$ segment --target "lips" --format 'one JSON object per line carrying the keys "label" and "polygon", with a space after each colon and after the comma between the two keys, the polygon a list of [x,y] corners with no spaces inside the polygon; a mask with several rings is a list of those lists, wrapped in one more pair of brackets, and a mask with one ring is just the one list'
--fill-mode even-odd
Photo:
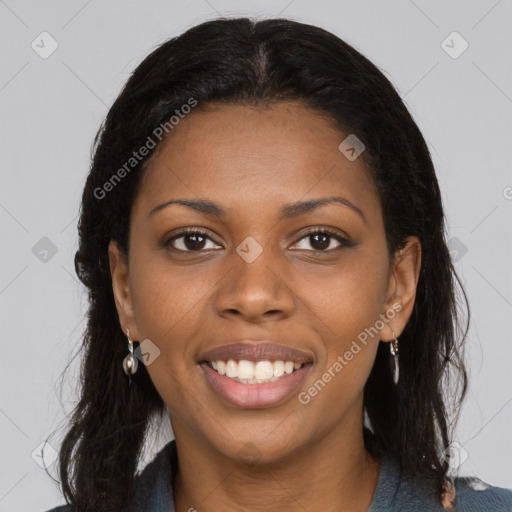
{"label": "lips", "polygon": [[[229,344],[211,349],[201,354],[198,363],[206,380],[219,397],[231,405],[243,408],[261,408],[272,407],[284,402],[293,394],[305,379],[314,361],[313,355],[303,351],[269,341],[253,340],[242,340],[237,343]],[[216,371],[215,366],[228,361],[228,365],[236,366],[240,369],[237,362],[245,366],[251,362],[271,368],[273,362],[275,375],[269,382],[258,382],[259,379],[245,379],[245,383],[241,382]],[[293,363],[286,373],[276,370],[275,365],[282,366],[284,362],[286,368]]]}
{"label": "lips", "polygon": [[254,342],[253,340],[247,340],[240,342],[226,345],[215,348],[202,353],[199,359],[199,363],[221,360],[226,361],[230,359],[237,360],[246,360],[255,362],[264,360],[275,361],[279,360],[286,361],[291,361],[295,363],[302,364],[313,362],[313,357],[307,353],[287,346],[267,341]]}
{"label": "lips", "polygon": [[265,408],[277,406],[283,403],[296,393],[298,389],[304,381],[311,367],[309,363],[304,364],[301,368],[288,375],[284,375],[273,382],[261,384],[245,384],[237,382],[223,375],[221,375],[211,368],[208,364],[203,362],[200,366],[206,379],[213,391],[227,403],[238,408]]}

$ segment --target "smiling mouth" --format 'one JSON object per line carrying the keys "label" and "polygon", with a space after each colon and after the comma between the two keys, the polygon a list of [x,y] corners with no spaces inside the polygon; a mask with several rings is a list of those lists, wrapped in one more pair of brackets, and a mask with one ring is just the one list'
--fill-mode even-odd
{"label": "smiling mouth", "polygon": [[273,361],[267,360],[256,361],[228,359],[224,360],[202,361],[201,364],[205,364],[218,373],[236,382],[246,384],[262,384],[274,382],[293,373],[301,368],[311,363],[300,363],[291,361],[277,360]]}

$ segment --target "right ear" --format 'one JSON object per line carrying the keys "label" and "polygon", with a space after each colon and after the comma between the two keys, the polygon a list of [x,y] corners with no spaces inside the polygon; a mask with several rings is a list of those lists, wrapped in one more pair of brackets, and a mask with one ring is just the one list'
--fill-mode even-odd
{"label": "right ear", "polygon": [[127,257],[118,245],[116,241],[110,240],[108,249],[110,273],[111,273],[112,285],[115,302],[120,322],[120,327],[125,336],[128,328],[130,331],[130,339],[137,340],[138,336],[131,292],[128,268]]}

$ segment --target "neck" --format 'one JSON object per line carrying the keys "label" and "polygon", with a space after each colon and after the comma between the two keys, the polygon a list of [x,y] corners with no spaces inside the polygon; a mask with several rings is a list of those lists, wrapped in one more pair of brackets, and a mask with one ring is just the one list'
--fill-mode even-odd
{"label": "neck", "polygon": [[172,422],[179,459],[179,467],[173,489],[176,512],[186,512],[194,510],[201,512],[250,510],[254,512],[279,510],[337,511],[366,512],[370,506],[376,488],[380,467],[380,462],[372,458],[365,448],[362,433],[362,414],[360,424],[350,427],[344,426],[318,438],[315,443],[310,442],[284,458],[248,464],[224,455],[196,436],[175,418]]}

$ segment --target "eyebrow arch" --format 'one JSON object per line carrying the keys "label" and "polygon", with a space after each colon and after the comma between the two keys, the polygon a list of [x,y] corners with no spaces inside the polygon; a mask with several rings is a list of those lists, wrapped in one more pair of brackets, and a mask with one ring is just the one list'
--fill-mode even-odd
{"label": "eyebrow arch", "polygon": [[284,206],[281,211],[281,219],[289,219],[312,211],[317,208],[327,204],[337,203],[348,207],[355,212],[366,222],[366,219],[361,209],[345,198],[337,196],[332,196],[330,197],[315,199],[289,204]]}
{"label": "eyebrow arch", "polygon": [[[321,206],[334,203],[345,205],[355,212],[366,222],[364,214],[360,209],[347,199],[339,196],[332,196],[330,197],[315,199],[288,204],[283,207],[280,212],[280,219],[289,219],[312,211]],[[153,208],[149,214],[150,216],[172,204],[179,204],[190,208],[205,214],[220,218],[227,216],[227,211],[217,204],[211,201],[203,199],[178,199],[168,201]]]}

